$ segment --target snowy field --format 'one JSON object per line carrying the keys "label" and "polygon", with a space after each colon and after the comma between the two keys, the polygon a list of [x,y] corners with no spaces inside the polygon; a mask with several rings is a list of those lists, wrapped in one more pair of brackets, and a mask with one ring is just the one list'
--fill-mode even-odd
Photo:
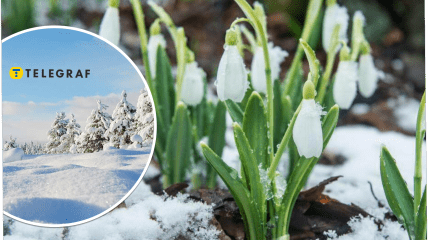
{"label": "snowy field", "polygon": [[[343,165],[335,166],[317,165],[310,177],[307,188],[315,185],[331,176],[343,175],[343,177],[327,186],[325,193],[338,200],[348,204],[352,203],[356,204],[374,216],[383,220],[383,214],[387,209],[377,207],[377,203],[370,191],[368,181],[372,182],[376,197],[386,204],[386,200],[380,179],[379,156],[382,144],[387,146],[396,160],[404,178],[412,189],[415,138],[394,132],[380,132],[376,128],[360,125],[346,126],[337,128],[326,150],[331,153],[344,156],[346,160]],[[153,194],[148,186],[142,182],[136,190],[125,200],[127,208],[117,209],[98,219],[82,225],[70,227],[66,239],[72,240],[85,239],[99,240],[104,239],[129,240],[134,239],[170,239],[190,232],[190,239],[216,239],[217,229],[208,223],[212,216],[212,206],[187,200],[183,194],[176,198],[166,198]],[[400,240],[407,239],[407,234],[397,222],[384,221],[384,227],[379,231],[377,226],[370,217],[361,220],[355,219],[349,223],[354,232],[336,239],[334,231],[327,234],[334,239],[344,240],[357,239],[384,240],[387,235],[389,240]],[[5,236],[4,240],[51,239],[64,239],[61,229],[52,229],[35,227],[20,223],[15,221],[10,227],[12,235]],[[231,166],[238,166],[238,156],[235,152],[231,137],[232,132],[228,130],[227,143],[223,157]],[[150,167],[144,179],[148,179],[158,173],[157,169]],[[282,168],[285,169],[287,160],[283,159]],[[423,148],[425,153],[426,149],[425,142]],[[109,229],[103,232],[98,229]],[[424,161],[424,169],[426,169],[426,161]]]}
{"label": "snowy field", "polygon": [[4,211],[23,219],[36,222],[59,224],[77,222],[95,216],[116,204],[127,194],[136,183],[141,175],[149,159],[150,148],[138,149],[111,149],[93,153],[77,154],[23,155],[22,160],[15,155],[10,157],[8,151],[4,152],[3,169]]}

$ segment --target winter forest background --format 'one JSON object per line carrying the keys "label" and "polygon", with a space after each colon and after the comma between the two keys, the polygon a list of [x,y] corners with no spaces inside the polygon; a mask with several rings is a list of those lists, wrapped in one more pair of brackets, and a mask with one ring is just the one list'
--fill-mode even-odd
{"label": "winter forest background", "polygon": [[125,90],[121,93],[119,101],[113,111],[111,115],[107,112],[109,107],[99,99],[96,100],[97,108],[92,110],[91,114],[87,118],[86,125],[83,126],[77,122],[73,113],[66,114],[64,111],[57,112],[52,124],[51,129],[47,130],[47,143],[43,144],[36,141],[31,141],[18,144],[17,138],[15,138],[11,135],[8,140],[4,141],[3,151],[6,151],[12,148],[21,148],[26,155],[52,154],[71,153],[89,153],[96,152],[105,148],[138,148],[151,146],[153,142],[154,132],[154,122],[153,107],[148,91],[142,88],[135,107],[127,98],[127,94]]}

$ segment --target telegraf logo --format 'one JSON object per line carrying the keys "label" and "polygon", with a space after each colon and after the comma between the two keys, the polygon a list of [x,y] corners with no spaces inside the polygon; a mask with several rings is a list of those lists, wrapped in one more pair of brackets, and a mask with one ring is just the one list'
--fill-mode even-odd
{"label": "telegraf logo", "polygon": [[83,70],[79,69],[76,71],[74,71],[70,69],[23,69],[20,67],[12,67],[9,72],[11,78],[14,79],[21,79],[24,75],[28,78],[83,78],[87,78],[90,74],[90,69],[85,69]]}
{"label": "telegraf logo", "polygon": [[11,78],[14,79],[21,79],[23,76],[23,72],[22,68],[18,67],[12,67],[9,72]]}

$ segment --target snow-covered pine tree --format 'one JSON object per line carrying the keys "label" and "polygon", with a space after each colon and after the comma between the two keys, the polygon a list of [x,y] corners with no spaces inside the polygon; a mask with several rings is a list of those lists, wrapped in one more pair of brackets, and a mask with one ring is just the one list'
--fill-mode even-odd
{"label": "snow-covered pine tree", "polygon": [[18,144],[16,142],[16,138],[14,138],[11,136],[10,135],[10,140],[9,142],[5,140],[5,143],[3,147],[3,150],[6,151],[12,148],[17,148],[18,146]]}
{"label": "snow-covered pine tree", "polygon": [[117,148],[128,145],[132,143],[131,138],[134,134],[133,127],[133,123],[134,115],[136,111],[135,107],[130,103],[126,99],[127,95],[124,89],[121,99],[114,110],[112,116],[114,121],[110,125],[109,129],[105,132],[105,137],[108,138],[111,145]]}
{"label": "snow-covered pine tree", "polygon": [[52,125],[52,127],[47,133],[49,141],[45,146],[46,150],[46,153],[57,153],[57,147],[61,144],[61,140],[60,142],[62,136],[67,133],[67,128],[66,128],[69,121],[68,119],[65,119],[66,116],[64,112],[57,112],[56,118],[55,119]]}
{"label": "snow-covered pine tree", "polygon": [[[80,126],[81,125],[77,123],[75,117],[74,119],[74,114],[71,114],[71,119],[66,126],[66,133],[60,137],[60,145],[57,147],[55,151],[59,153],[67,153],[69,152],[76,153],[75,140],[81,133]],[[72,151],[69,150],[72,149]]]}
{"label": "snow-covered pine tree", "polygon": [[134,125],[135,133],[141,136],[142,140],[142,146],[149,146],[153,143],[154,127],[154,116],[152,103],[149,95],[147,90],[143,89],[139,92],[141,93],[138,99],[136,113],[134,117]]}
{"label": "snow-covered pine tree", "polygon": [[107,142],[108,139],[104,136],[105,133],[109,127],[112,120],[112,118],[108,113],[104,112],[108,106],[104,104],[102,104],[100,100],[97,100],[98,108],[93,110],[91,114],[88,118],[87,123],[85,130],[76,140],[77,152],[82,153],[89,153],[98,151],[103,149],[103,144]]}

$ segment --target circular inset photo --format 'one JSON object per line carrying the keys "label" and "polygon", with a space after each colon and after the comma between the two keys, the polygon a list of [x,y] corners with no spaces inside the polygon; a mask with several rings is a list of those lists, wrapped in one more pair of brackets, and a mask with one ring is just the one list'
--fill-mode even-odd
{"label": "circular inset photo", "polygon": [[20,221],[37,226],[52,227],[72,226],[92,220],[103,215],[118,205],[136,188],[149,164],[153,153],[156,133],[156,119],[154,105],[150,91],[141,73],[136,66],[120,49],[96,35],[80,29],[67,27],[52,26],[31,29],[11,36],[3,40],[2,84],[3,192],[3,208],[6,215]]}

